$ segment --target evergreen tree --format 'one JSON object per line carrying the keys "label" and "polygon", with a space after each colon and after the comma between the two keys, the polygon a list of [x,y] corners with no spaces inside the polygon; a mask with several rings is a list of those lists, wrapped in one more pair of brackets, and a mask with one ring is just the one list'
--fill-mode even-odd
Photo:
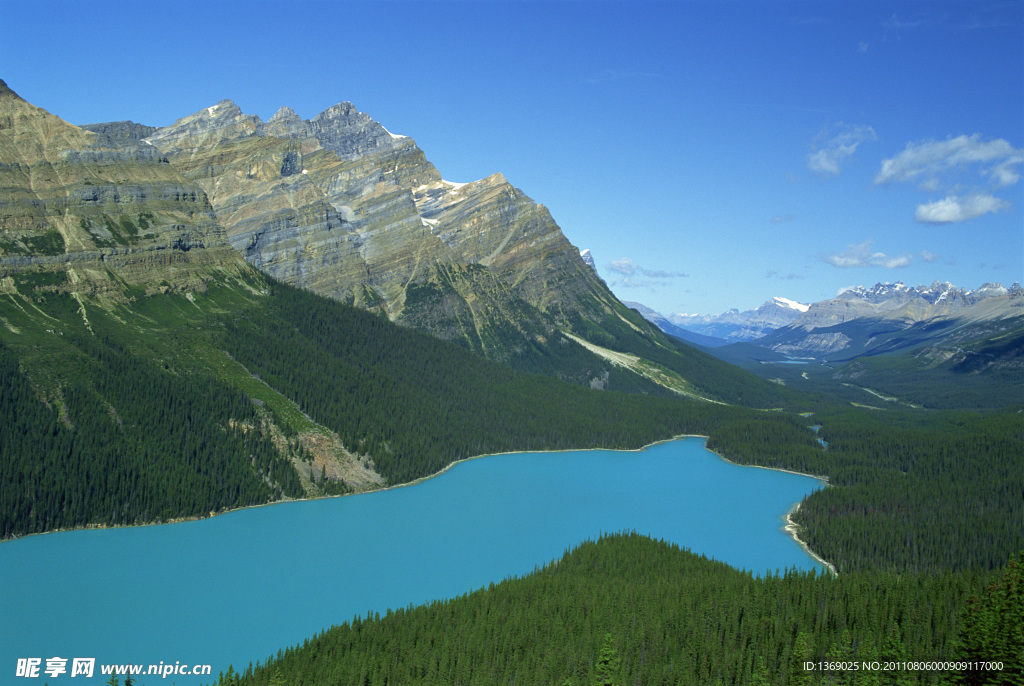
{"label": "evergreen tree", "polygon": [[606,633],[603,645],[599,654],[596,666],[596,675],[595,686],[616,686],[615,677],[619,671],[621,661],[618,652],[614,647],[611,633]]}
{"label": "evergreen tree", "polygon": [[751,679],[751,686],[771,686],[771,680],[767,665],[763,655],[758,657],[757,666]]}
{"label": "evergreen tree", "polygon": [[811,671],[805,669],[804,663],[813,660],[813,646],[810,635],[802,631],[797,634],[790,661],[790,673],[788,683],[794,686],[807,686],[813,683]]}
{"label": "evergreen tree", "polygon": [[1024,553],[1012,559],[1005,568],[988,586],[980,599],[975,597],[970,598],[963,614],[961,633],[958,643],[959,659],[969,663],[990,662],[1003,662],[1003,670],[990,670],[973,668],[954,675],[954,683],[975,685],[990,684],[1024,684]]}

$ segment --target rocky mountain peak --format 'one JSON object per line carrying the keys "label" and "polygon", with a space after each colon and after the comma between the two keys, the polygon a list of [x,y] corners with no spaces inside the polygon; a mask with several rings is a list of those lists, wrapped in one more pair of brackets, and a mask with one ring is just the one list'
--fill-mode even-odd
{"label": "rocky mountain peak", "polygon": [[275,113],[261,129],[261,134],[285,138],[308,138],[308,132],[307,125],[291,107],[283,106]]}
{"label": "rocky mountain peak", "polygon": [[84,293],[108,293],[121,298],[123,284],[142,287],[146,292],[202,289],[219,271],[245,268],[238,255],[232,250],[203,190],[175,170],[153,145],[140,144],[140,137],[153,129],[126,121],[77,127],[6,92],[0,111],[0,160],[17,159],[17,165],[0,165],[0,201],[5,217],[0,246],[0,274],[36,269],[68,275],[57,288]]}
{"label": "rocky mountain peak", "polygon": [[969,292],[976,297],[991,297],[1005,294],[1009,292],[1001,283],[986,282],[980,286],[977,290]]}
{"label": "rocky mountain peak", "polygon": [[231,99],[225,99],[212,106],[198,112],[197,114],[202,115],[204,111],[211,118],[218,118],[230,116],[233,117],[240,115],[242,113],[240,108]]}
{"label": "rocky mountain peak", "polygon": [[297,122],[302,120],[293,109],[287,106],[282,106],[268,121],[268,123],[279,122]]}
{"label": "rocky mountain peak", "polygon": [[258,116],[244,114],[233,101],[226,99],[216,104],[179,119],[169,126],[159,129],[142,141],[158,148],[165,153],[183,150],[194,150],[199,147],[209,145],[212,140],[235,140],[257,135],[264,123]]}
{"label": "rocky mountain peak", "polygon": [[9,88],[5,82],[0,78],[0,97],[12,97],[16,98],[21,99],[16,92]]}
{"label": "rocky mountain peak", "polygon": [[342,102],[325,110],[306,123],[308,134],[317,139],[324,148],[333,152],[343,159],[355,159],[366,155],[389,151],[412,143],[411,139],[394,136],[379,123],[366,114],[359,111],[351,102]]}
{"label": "rocky mountain peak", "polygon": [[585,249],[580,252],[581,259],[592,269],[597,272],[596,263],[590,250],[591,249]]}

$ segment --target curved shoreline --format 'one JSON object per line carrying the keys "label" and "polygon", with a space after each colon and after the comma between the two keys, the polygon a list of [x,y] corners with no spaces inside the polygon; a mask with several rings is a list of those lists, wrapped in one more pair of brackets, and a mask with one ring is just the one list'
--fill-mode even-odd
{"label": "curved shoreline", "polygon": [[838,577],[838,572],[834,565],[820,556],[809,547],[806,542],[799,538],[798,534],[800,527],[791,517],[800,509],[800,503],[795,503],[787,513],[785,517],[786,524],[782,529],[790,536],[802,547],[807,554],[824,566],[830,571],[833,577]]}
{"label": "curved shoreline", "polygon": [[[91,524],[12,536],[0,540],[0,545],[6,542],[36,536],[73,531],[157,526],[203,520],[240,511],[289,503],[345,497],[386,491],[416,485],[439,476],[461,463],[482,458],[525,453],[556,453],[590,451],[631,452],[641,452],[654,446],[687,438],[704,438],[706,450],[728,464],[778,471],[816,479],[828,486],[828,477],[779,468],[745,464],[733,461],[706,447],[708,436],[696,434],[680,434],[669,438],[657,440],[634,449],[616,448],[575,448],[552,450],[518,450],[476,455],[453,461],[437,472],[410,481],[381,488],[353,493],[300,498],[286,498],[266,503],[237,507],[203,516],[183,517],[138,524]],[[834,566],[816,553],[797,535],[799,527],[790,517],[799,509],[800,503],[795,503],[785,517],[786,524],[782,529],[813,559],[829,569],[833,576],[839,576]]]}

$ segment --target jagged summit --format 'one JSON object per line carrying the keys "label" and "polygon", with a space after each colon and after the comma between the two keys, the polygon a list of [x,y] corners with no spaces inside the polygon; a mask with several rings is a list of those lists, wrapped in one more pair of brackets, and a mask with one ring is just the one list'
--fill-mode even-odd
{"label": "jagged summit", "polygon": [[142,142],[156,148],[175,167],[204,190],[232,245],[252,264],[279,279],[323,295],[386,313],[391,319],[466,343],[472,348],[501,357],[505,342],[488,341],[495,329],[545,341],[557,327],[571,320],[612,318],[618,327],[629,314],[564,236],[545,207],[534,202],[499,173],[468,183],[447,182],[410,137],[396,135],[347,100],[332,106],[310,119],[302,119],[289,107],[281,107],[268,121],[243,113],[231,100],[223,100],[153,132]]}
{"label": "jagged summit", "polygon": [[596,263],[590,250],[591,249],[583,249],[580,254],[582,260],[592,269],[596,272],[597,268]]}
{"label": "jagged summit", "polygon": [[5,81],[0,78],[0,97],[10,97],[12,96],[16,98],[21,99],[16,92],[9,88]]}
{"label": "jagged summit", "polygon": [[[0,235],[0,277],[35,269],[52,273],[53,288],[71,292],[120,294],[125,283],[146,290],[201,290],[217,270],[245,268],[226,241],[204,192],[170,165],[154,148],[139,144],[140,125],[126,122],[78,127],[17,97],[9,88],[0,96],[0,203],[5,217]],[[0,278],[0,290],[12,288],[10,279]]]}
{"label": "jagged summit", "polygon": [[301,119],[297,113],[290,107],[286,106],[282,106],[267,122],[286,121],[300,121]]}

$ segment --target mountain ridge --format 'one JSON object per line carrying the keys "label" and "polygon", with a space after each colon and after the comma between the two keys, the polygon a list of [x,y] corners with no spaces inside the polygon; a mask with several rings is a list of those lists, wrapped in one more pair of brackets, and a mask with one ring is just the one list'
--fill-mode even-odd
{"label": "mountain ridge", "polygon": [[[444,180],[410,137],[395,135],[347,101],[338,104],[305,121],[289,108],[281,108],[268,122],[244,113],[227,99],[154,131],[141,142],[157,149],[207,193],[232,245],[252,264],[287,283],[388,315],[391,320],[457,341],[482,354],[504,361],[535,348],[546,349],[559,330],[573,328],[577,319],[619,328],[628,312],[586,264],[546,210],[498,174],[461,185]],[[653,325],[643,335],[660,335]],[[647,327],[640,318],[631,326]]]}
{"label": "mountain ridge", "polygon": [[15,287],[13,275],[30,269],[66,276],[50,287],[63,292],[104,293],[118,298],[123,283],[149,293],[170,289],[200,289],[219,271],[237,272],[241,265],[228,244],[203,191],[179,174],[154,148],[122,143],[111,136],[79,128],[23,100],[5,84],[0,91],[0,183],[4,212],[0,248],[0,291],[11,292]]}
{"label": "mountain ridge", "polygon": [[909,321],[924,321],[936,317],[950,316],[985,300],[1020,291],[1019,283],[1006,288],[1002,284],[987,282],[976,289],[959,288],[948,282],[936,281],[927,286],[910,287],[900,281],[877,283],[870,288],[858,286],[845,289],[832,298],[807,304],[776,296],[755,309],[741,312],[736,309],[717,315],[693,315],[673,314],[666,317],[644,306],[640,311],[650,321],[665,330],[665,324],[699,334],[715,336],[731,342],[754,342],[788,326],[799,327],[806,331],[833,326],[862,317],[881,317]]}

